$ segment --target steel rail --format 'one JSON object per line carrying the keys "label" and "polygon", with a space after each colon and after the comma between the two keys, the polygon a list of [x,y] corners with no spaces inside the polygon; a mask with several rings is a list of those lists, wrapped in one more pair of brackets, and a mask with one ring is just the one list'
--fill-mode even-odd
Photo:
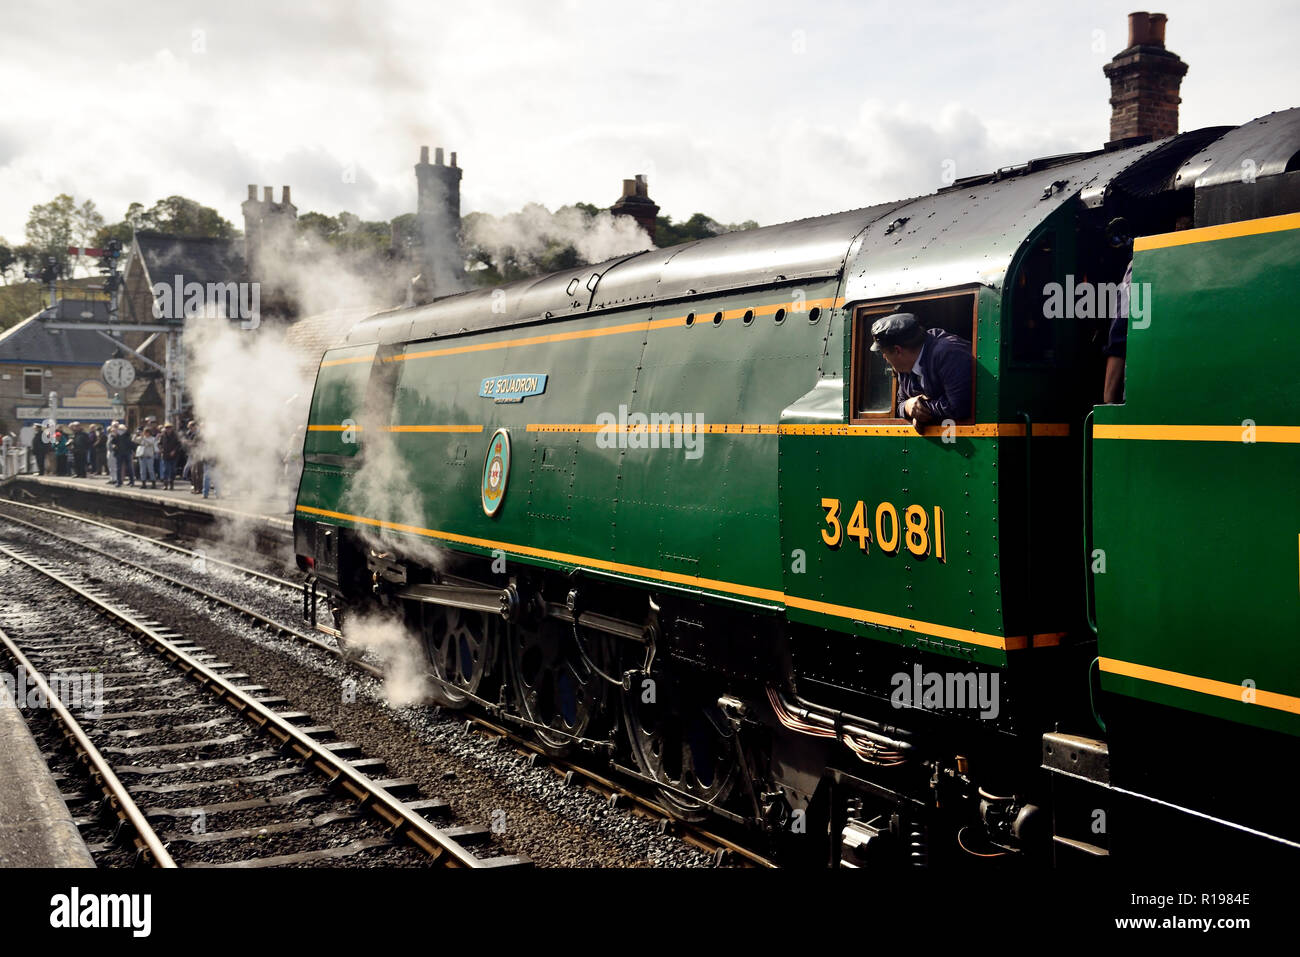
{"label": "steel rail", "polygon": [[128,823],[134,831],[134,843],[155,867],[169,869],[178,866],[160,837],[102,754],[69,710],[54,692],[43,676],[9,635],[0,628],[0,644],[16,664],[37,687],[64,731],[64,736],[83,757],[88,765],[91,776],[102,789],[111,807],[120,819]]}
{"label": "steel rail", "polygon": [[[268,617],[231,599],[175,577],[167,573],[113,554],[88,543],[75,539],[36,523],[0,512],[0,520],[22,525],[64,542],[79,549],[102,557],[118,565],[125,566],[160,579],[176,587],[207,600],[224,605],[284,637],[289,637],[331,652],[334,648],[314,637]],[[376,669],[372,673],[381,678],[382,673]]]}
{"label": "steel rail", "polygon": [[408,809],[387,790],[302,732],[287,721],[163,636],[132,613],[111,604],[55,571],[4,546],[0,546],[0,553],[33,569],[63,586],[94,606],[105,616],[118,622],[137,634],[198,682],[298,756],[302,762],[327,776],[330,784],[347,792],[363,807],[387,822],[392,830],[422,849],[439,863],[478,869],[522,864],[527,860],[517,857],[481,859],[462,846],[451,836]]}
{"label": "steel rail", "polygon": [[[658,803],[582,765],[549,754],[536,742],[500,725],[496,721],[549,731],[555,730],[512,713],[500,711],[500,707],[432,674],[428,679],[467,697],[490,714],[491,718],[466,712],[466,719],[487,733],[510,741],[517,749],[536,756],[563,777],[570,773],[585,780],[589,789],[606,796],[617,793],[627,798],[640,809],[682,830],[681,838],[685,843],[715,854],[721,849],[758,867],[775,867],[769,859],[695,823],[682,820]],[[123,559],[35,523],[0,513],[0,518],[20,524],[163,580],[184,590],[233,609],[282,635],[310,645],[377,678],[384,678],[383,670],[351,656],[346,650],[323,642],[313,636],[284,625],[228,599],[154,569]],[[577,746],[601,753],[606,742],[569,735]],[[637,775],[631,775],[642,783],[659,784]],[[64,513],[50,512],[61,517]]]}
{"label": "steel rail", "polygon": [[268,573],[244,567],[232,562],[210,556],[139,533],[77,514],[9,499],[2,499],[0,506],[10,505],[80,522],[132,537],[156,546],[178,552],[191,557],[200,557],[204,560],[227,567],[241,574],[261,579],[290,590],[299,590],[301,585]]}

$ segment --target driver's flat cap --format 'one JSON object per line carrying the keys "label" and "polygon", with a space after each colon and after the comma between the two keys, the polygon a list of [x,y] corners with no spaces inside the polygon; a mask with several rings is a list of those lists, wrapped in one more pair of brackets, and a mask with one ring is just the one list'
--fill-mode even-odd
{"label": "driver's flat cap", "polygon": [[913,313],[896,313],[878,319],[872,324],[871,333],[873,340],[871,351],[880,351],[881,347],[900,345],[914,342],[924,335],[924,328]]}

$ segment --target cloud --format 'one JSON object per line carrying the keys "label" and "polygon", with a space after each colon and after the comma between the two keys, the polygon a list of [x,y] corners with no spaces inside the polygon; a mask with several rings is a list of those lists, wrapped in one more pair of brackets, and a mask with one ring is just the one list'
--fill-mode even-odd
{"label": "cloud", "polygon": [[0,126],[0,169],[6,166],[14,159],[18,146],[18,140],[14,131],[9,131]]}
{"label": "cloud", "polygon": [[[581,200],[608,206],[627,175],[648,173],[652,197],[677,219],[701,210],[723,221],[775,222],[933,189],[935,163],[952,158],[962,175],[1047,152],[1098,147],[1107,137],[1108,91],[1100,67],[1125,44],[1128,2],[1058,7],[1017,0],[993,7],[946,0],[925,6],[899,0],[748,0],[712,4],[510,0],[449,10],[417,0],[381,0],[365,5],[329,0],[305,8],[231,0],[216,6],[197,0],[143,0],[110,19],[87,0],[62,4],[54,57],[48,12],[30,4],[9,9],[0,42],[0,88],[10,91],[0,129],[0,235],[21,236],[29,208],[63,190],[94,199],[107,215],[178,192],[214,206],[237,224],[246,183],[290,185],[301,208],[385,219],[414,209],[413,166],[421,144],[456,149],[464,169],[463,210],[503,214],[535,201],[553,209]],[[1300,67],[1289,48],[1300,14],[1287,0],[1263,0],[1230,23],[1196,0],[1167,0],[1169,46],[1191,64],[1182,92],[1184,128],[1243,121],[1293,103]]]}

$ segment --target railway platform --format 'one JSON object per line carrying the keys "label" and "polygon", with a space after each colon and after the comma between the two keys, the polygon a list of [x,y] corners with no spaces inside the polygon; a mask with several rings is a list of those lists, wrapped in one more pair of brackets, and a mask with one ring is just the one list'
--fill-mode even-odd
{"label": "railway platform", "polygon": [[95,867],[93,861],[40,751],[17,706],[9,682],[0,681],[0,868]]}
{"label": "railway platform", "polygon": [[104,476],[72,477],[19,475],[0,482],[0,498],[31,504],[63,508],[92,518],[129,523],[184,538],[246,540],[250,546],[266,554],[282,553],[292,547],[292,514],[287,496],[258,500],[193,495],[188,480],[172,490],[111,485]]}

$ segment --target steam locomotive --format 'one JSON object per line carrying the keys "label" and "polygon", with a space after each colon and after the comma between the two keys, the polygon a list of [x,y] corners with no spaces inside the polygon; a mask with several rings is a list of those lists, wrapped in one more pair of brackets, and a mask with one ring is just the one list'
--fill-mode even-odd
{"label": "steam locomotive", "polygon": [[[1300,405],[1294,386],[1300,351],[1293,320],[1300,259],[1300,108],[1232,126],[1041,160],[954,182],[934,194],[650,251],[369,317],[323,356],[312,402],[294,530],[313,623],[346,639],[352,615],[390,615],[422,646],[440,705],[482,708],[530,732],[550,752],[587,751],[655,787],[678,816],[721,816],[787,859],[850,866],[1098,866],[1110,859],[1202,859],[1235,850],[1299,860],[1300,824],[1277,780],[1300,735],[1300,496]],[[918,428],[895,414],[896,379],[870,345],[873,320],[901,311],[971,342],[973,414]],[[1112,295],[1131,262],[1125,401],[1100,406]]]}

